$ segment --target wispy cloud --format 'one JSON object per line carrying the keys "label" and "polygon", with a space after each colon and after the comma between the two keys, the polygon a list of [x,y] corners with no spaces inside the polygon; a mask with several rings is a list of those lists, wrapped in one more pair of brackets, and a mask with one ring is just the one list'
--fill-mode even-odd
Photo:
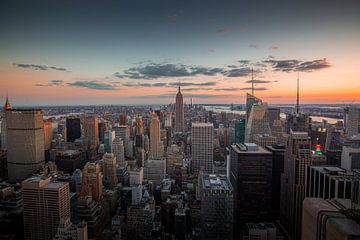
{"label": "wispy cloud", "polygon": [[218,29],[215,31],[218,33],[225,33],[230,32],[230,28],[226,27]]}
{"label": "wispy cloud", "polygon": [[248,47],[253,48],[258,50],[259,48],[260,50],[260,45],[258,44],[249,44]]}
{"label": "wispy cloud", "polygon": [[275,82],[277,81],[262,80],[255,79],[253,80],[248,80],[244,83],[250,83],[254,82],[254,84],[261,84]]}
{"label": "wispy cloud", "polygon": [[278,50],[279,48],[279,47],[275,45],[271,45],[269,48],[269,50]]}
{"label": "wispy cloud", "polygon": [[[173,88],[178,86],[179,83],[177,82],[172,82],[168,83],[164,82],[148,83],[144,83],[138,82],[137,83],[131,82],[128,82],[121,84],[126,87],[169,87]],[[215,86],[216,84],[216,82],[212,81],[210,82],[181,82],[181,87],[198,86]],[[185,90],[184,88],[183,90]]]}
{"label": "wispy cloud", "polygon": [[323,69],[328,68],[332,66],[327,60],[326,58],[322,58],[324,59],[319,59],[307,61],[292,59],[283,60],[269,59],[263,61],[263,63],[270,65],[271,68],[275,71],[289,72],[296,71],[309,72]]}
{"label": "wispy cloud", "polygon": [[62,80],[50,80],[46,83],[38,83],[34,85],[37,86],[44,87],[55,86],[59,86],[63,85],[64,81]]}
{"label": "wispy cloud", "polygon": [[43,71],[52,70],[68,72],[71,72],[67,69],[62,67],[51,66],[35,64],[31,64],[17,63],[13,63],[14,66],[21,68],[28,68],[30,69]]}
{"label": "wispy cloud", "polygon": [[118,88],[119,87],[114,84],[101,82],[96,80],[86,80],[82,81],[78,81],[67,83],[68,86],[84,88],[96,90],[117,90]]}
{"label": "wispy cloud", "polygon": [[[220,91],[240,91],[247,90],[251,90],[253,89],[249,87],[241,88],[230,87],[228,88],[217,88],[213,90]],[[268,90],[267,88],[263,87],[257,87],[259,88],[254,88],[254,90],[259,91],[263,91]]]}
{"label": "wispy cloud", "polygon": [[116,72],[114,75],[119,78],[142,79],[147,79],[147,80],[160,78],[167,77],[185,77],[201,75],[210,76],[214,76],[222,72],[224,70],[221,68],[214,68],[199,66],[179,64],[167,63],[157,63],[149,62],[151,63],[139,64],[138,66],[127,69],[122,72]]}
{"label": "wispy cloud", "polygon": [[[185,97],[190,98],[199,98],[203,99],[214,98],[232,98],[235,96],[229,95],[225,95],[220,94],[216,95],[212,94],[186,94]],[[145,99],[152,98],[161,98],[170,99],[174,98],[174,93],[169,94],[152,95],[138,96],[133,96],[136,98],[147,98]]]}

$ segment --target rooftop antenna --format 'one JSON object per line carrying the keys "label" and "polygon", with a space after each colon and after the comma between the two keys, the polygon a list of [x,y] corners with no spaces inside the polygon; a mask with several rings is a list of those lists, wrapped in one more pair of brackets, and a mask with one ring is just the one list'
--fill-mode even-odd
{"label": "rooftop antenna", "polygon": [[296,109],[296,113],[299,114],[299,73],[298,71],[297,84],[297,98]]}
{"label": "rooftop antenna", "polygon": [[254,97],[254,80],[253,71],[253,67],[252,69],[252,94]]}
{"label": "rooftop antenna", "polygon": [[180,92],[180,81],[179,79],[178,91]]}

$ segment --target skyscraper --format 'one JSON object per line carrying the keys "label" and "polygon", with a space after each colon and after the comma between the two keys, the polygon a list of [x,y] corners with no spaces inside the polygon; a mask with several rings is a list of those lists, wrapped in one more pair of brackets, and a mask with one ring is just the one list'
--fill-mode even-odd
{"label": "skyscraper", "polygon": [[66,119],[66,141],[69,142],[74,142],[76,138],[77,139],[81,137],[81,127],[80,118],[76,117],[70,117]]}
{"label": "skyscraper", "polygon": [[175,114],[175,131],[178,132],[183,132],[184,130],[184,111],[183,96],[180,90],[180,84],[179,82],[178,92],[176,95]]}
{"label": "skyscraper", "polygon": [[272,107],[273,108],[268,108],[269,114],[269,122],[270,128],[272,128],[274,124],[275,119],[276,120],[280,120],[280,108],[276,108]]}
{"label": "skyscraper", "polygon": [[102,194],[102,190],[103,174],[101,173],[101,169],[99,164],[95,162],[93,163],[88,162],[85,166],[82,173],[83,180],[82,185],[82,195],[88,196],[86,195],[92,196],[93,199],[98,201],[101,198]]}
{"label": "skyscraper", "polygon": [[356,136],[350,137],[344,144],[342,148],[341,161],[341,167],[345,169],[350,171],[356,169],[360,169],[360,134]]}
{"label": "skyscraper", "polygon": [[46,150],[50,149],[51,145],[51,140],[52,142],[53,135],[52,120],[48,119],[49,120],[44,121],[44,136],[45,146],[45,150]]}
{"label": "skyscraper", "polygon": [[8,176],[10,180],[17,181],[25,179],[28,175],[37,171],[43,164],[45,159],[44,146],[44,127],[42,110],[38,109],[10,109],[6,111],[7,129],[8,165]]}
{"label": "skyscraper", "polygon": [[340,199],[326,200],[319,198],[306,198],[303,203],[302,222],[302,230],[301,239],[304,240],[312,239],[317,240],[324,239],[328,240],[333,239],[360,239],[360,227],[359,222],[355,220],[359,218],[359,212],[348,208],[344,202]]}
{"label": "skyscraper", "polygon": [[203,239],[233,239],[233,213],[234,201],[233,188],[229,181],[225,175],[220,175],[204,174],[200,176],[199,184],[201,203],[201,215],[202,235]]}
{"label": "skyscraper", "polygon": [[117,137],[116,136],[113,142],[112,141],[112,146],[111,148],[114,155],[116,159],[116,163],[120,166],[124,166],[125,165],[124,148],[123,141]]}
{"label": "skyscraper", "polygon": [[258,98],[251,94],[247,93],[246,98],[246,119],[248,120],[253,105],[262,103],[262,100]]}
{"label": "skyscraper", "polygon": [[103,166],[104,184],[109,188],[114,188],[117,184],[118,180],[116,174],[116,157],[111,153],[105,153],[103,157]]}
{"label": "skyscraper", "polygon": [[295,132],[291,131],[289,138],[288,138],[284,161],[284,172],[281,177],[280,218],[281,223],[285,228],[289,235],[294,239],[300,239],[301,227],[302,202],[305,196],[305,168],[309,165],[322,165],[326,164],[326,159],[323,154],[319,157],[318,155],[311,155],[311,141],[307,132]]}
{"label": "skyscraper", "polygon": [[192,123],[191,134],[192,139],[191,140],[191,157],[192,155],[191,164],[191,169],[193,173],[198,173],[200,170],[204,173],[213,173],[213,140],[214,142],[213,123]]}
{"label": "skyscraper", "polygon": [[234,216],[235,226],[249,222],[259,222],[269,220],[271,215],[272,189],[272,154],[263,148],[253,143],[246,143],[244,144],[233,144],[230,149],[230,181],[234,189]]}
{"label": "skyscraper", "polygon": [[345,131],[347,136],[349,137],[360,134],[360,108],[358,107],[350,107],[344,109],[344,117]]}
{"label": "skyscraper", "polygon": [[259,104],[254,104],[251,109],[249,118],[248,119],[245,131],[245,142],[254,142],[253,138],[255,134],[268,134],[268,136],[271,132],[269,122],[268,110],[268,106],[267,103],[261,103]]}
{"label": "skyscraper", "polygon": [[69,183],[65,182],[52,182],[51,177],[47,178],[35,176],[27,179],[22,182],[23,194],[23,208],[24,230],[24,238],[31,240],[38,240],[45,239],[43,240],[53,239],[57,231],[61,219],[70,218],[70,196]]}
{"label": "skyscraper", "polygon": [[7,134],[6,117],[6,111],[11,109],[12,108],[9,100],[8,96],[6,96],[6,101],[4,105],[4,112],[5,112],[2,119],[1,126],[1,148],[6,149],[7,147]]}
{"label": "skyscraper", "polygon": [[152,117],[150,125],[150,157],[155,157],[153,158],[159,157],[161,156],[160,143],[160,122],[158,117],[154,111],[152,114]]}
{"label": "skyscraper", "polygon": [[137,116],[136,119],[136,123],[135,127],[136,125],[135,131],[136,135],[142,135],[144,134],[144,130],[143,121],[141,117],[139,116]]}
{"label": "skyscraper", "polygon": [[99,139],[98,122],[98,116],[96,115],[92,115],[94,116],[86,116],[84,119],[84,127],[83,125],[84,131],[84,144],[86,148],[88,148],[97,147],[99,143]]}
{"label": "skyscraper", "polygon": [[245,137],[245,131],[246,123],[245,119],[241,119],[235,123],[235,142],[238,143],[244,143]]}

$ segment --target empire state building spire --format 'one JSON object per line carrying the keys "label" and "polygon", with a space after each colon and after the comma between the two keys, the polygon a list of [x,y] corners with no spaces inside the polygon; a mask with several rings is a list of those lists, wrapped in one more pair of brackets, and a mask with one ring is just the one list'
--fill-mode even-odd
{"label": "empire state building spire", "polygon": [[182,96],[180,83],[179,81],[178,92],[176,95],[175,114],[176,115],[175,122],[175,131],[178,132],[183,132],[184,128],[184,111],[183,94]]}
{"label": "empire state building spire", "polygon": [[6,97],[6,101],[4,107],[5,110],[8,110],[12,108],[12,107],[9,100],[8,95],[7,93]]}

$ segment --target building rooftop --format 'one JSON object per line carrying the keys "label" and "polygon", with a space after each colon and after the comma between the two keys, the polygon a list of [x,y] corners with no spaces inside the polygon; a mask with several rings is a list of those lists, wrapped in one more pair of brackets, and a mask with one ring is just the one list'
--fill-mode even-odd
{"label": "building rooftop", "polygon": [[360,180],[360,175],[355,172],[344,169],[339,167],[333,166],[311,166],[311,168],[326,175],[328,175],[332,178],[343,179],[350,179],[348,178]]}
{"label": "building rooftop", "polygon": [[211,123],[206,123],[200,122],[196,122],[191,124],[193,125],[191,126],[198,127],[211,127],[214,125]]}
{"label": "building rooftop", "polygon": [[236,143],[238,144],[233,144],[232,147],[237,153],[256,154],[271,154],[270,152],[258,145],[254,143],[243,143],[245,144],[238,143],[240,144]]}
{"label": "building rooftop", "polygon": [[227,175],[225,175],[206,174],[202,175],[202,180],[203,190],[228,190],[232,191],[233,189],[233,188],[230,182],[226,176]]}

